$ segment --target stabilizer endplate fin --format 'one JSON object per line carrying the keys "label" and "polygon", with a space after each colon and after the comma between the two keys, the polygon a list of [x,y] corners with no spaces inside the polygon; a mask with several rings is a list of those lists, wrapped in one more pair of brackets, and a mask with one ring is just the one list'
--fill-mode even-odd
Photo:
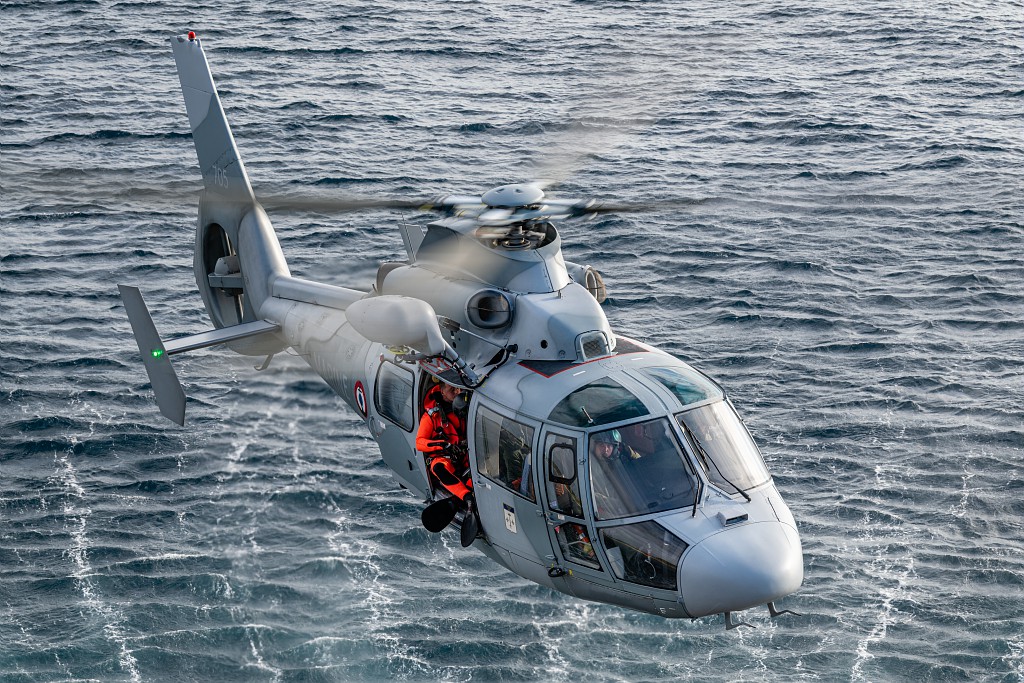
{"label": "stabilizer endplate fin", "polygon": [[147,307],[138,288],[124,285],[117,285],[141,355],[154,392],[159,409],[164,416],[180,425],[184,425],[185,405],[185,395],[162,341],[159,336]]}
{"label": "stabilizer endplate fin", "polygon": [[247,175],[221,104],[200,40],[182,35],[170,37],[170,40],[204,183],[207,190],[237,201],[253,201],[254,197]]}

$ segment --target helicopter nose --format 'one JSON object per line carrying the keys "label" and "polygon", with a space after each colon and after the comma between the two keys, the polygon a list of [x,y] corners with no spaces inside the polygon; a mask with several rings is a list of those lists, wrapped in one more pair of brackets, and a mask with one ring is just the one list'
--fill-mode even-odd
{"label": "helicopter nose", "polygon": [[748,524],[722,531],[700,542],[691,549],[681,564],[679,581],[686,610],[693,617],[745,609],[777,599],[794,592],[802,583],[803,569],[801,544],[796,530],[787,524],[772,521]]}

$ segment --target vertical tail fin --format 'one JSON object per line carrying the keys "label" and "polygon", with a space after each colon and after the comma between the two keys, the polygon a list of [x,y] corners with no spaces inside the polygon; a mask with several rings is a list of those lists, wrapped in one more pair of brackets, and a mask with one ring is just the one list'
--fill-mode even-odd
{"label": "vertical tail fin", "polygon": [[254,197],[250,183],[225,116],[200,40],[191,34],[174,36],[170,39],[188,115],[201,171],[207,191],[238,201],[253,201]]}
{"label": "vertical tail fin", "polygon": [[[201,42],[191,33],[170,37],[170,40],[205,188],[200,201],[194,267],[197,285],[211,318],[218,329],[260,319],[260,307],[269,296],[272,280],[289,272],[278,241],[268,217],[255,198],[219,98]],[[229,285],[222,279],[223,274],[231,277]]]}

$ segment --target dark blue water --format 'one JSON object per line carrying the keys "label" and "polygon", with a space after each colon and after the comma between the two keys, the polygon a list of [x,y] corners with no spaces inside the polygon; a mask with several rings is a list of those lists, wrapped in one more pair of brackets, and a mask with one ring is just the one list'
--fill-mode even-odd
{"label": "dark blue water", "polygon": [[[1024,666],[1024,8],[1021,3],[581,2],[198,3],[186,11],[168,2],[0,2],[0,644],[0,678],[6,681],[687,680],[1023,680]],[[298,358],[284,357],[259,374],[248,359],[212,351],[175,361],[190,399],[186,429],[159,418],[115,284],[140,284],[165,337],[207,328],[192,276],[192,241],[200,179],[167,37],[191,29],[200,33],[256,191],[419,197],[480,192],[500,183],[557,175],[560,195],[634,202],[690,198],[699,203],[564,226],[566,258],[601,269],[612,295],[605,307],[614,328],[665,348],[720,379],[744,415],[801,527],[806,583],[784,605],[805,615],[774,622],[758,611],[743,613],[759,629],[725,632],[720,617],[680,623],[583,602],[532,585],[419,525],[419,502],[397,489],[363,426]],[[375,211],[344,215],[273,215],[293,274],[366,289],[378,262],[403,255],[397,224],[426,216]]]}

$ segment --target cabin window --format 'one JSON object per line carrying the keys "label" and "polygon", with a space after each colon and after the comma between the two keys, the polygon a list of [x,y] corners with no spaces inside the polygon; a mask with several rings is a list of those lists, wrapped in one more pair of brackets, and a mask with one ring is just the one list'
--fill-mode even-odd
{"label": "cabin window", "polygon": [[612,571],[617,578],[629,582],[660,589],[677,590],[677,569],[681,555],[688,548],[687,544],[656,522],[648,521],[640,523],[602,529],[600,534]]}
{"label": "cabin window", "polygon": [[407,432],[411,432],[415,424],[413,401],[414,377],[412,373],[389,362],[383,362],[378,371],[374,392],[375,404],[378,414],[397,425]]}
{"label": "cabin window", "polygon": [[501,415],[481,405],[477,413],[475,430],[477,466],[479,472],[503,487],[534,502],[536,500],[531,469],[534,428]]}
{"label": "cabin window", "polygon": [[549,420],[576,427],[587,427],[621,421],[649,414],[648,408],[636,396],[615,380],[608,378],[603,378],[594,381],[572,392],[556,405],[549,416]]}
{"label": "cabin window", "polygon": [[771,478],[756,445],[737,415],[726,401],[720,401],[680,413],[676,416],[697,457],[698,461],[712,483],[730,493],[735,493],[762,485]]}
{"label": "cabin window", "polygon": [[556,434],[548,434],[545,443],[544,450],[547,466],[547,492],[550,509],[577,518],[583,518],[583,510],[580,497],[577,461],[576,439]]}
{"label": "cabin window", "polygon": [[592,433],[589,438],[589,461],[592,496],[596,519],[606,520],[659,512],[694,505],[697,484],[670,426],[668,418],[658,418]]}

